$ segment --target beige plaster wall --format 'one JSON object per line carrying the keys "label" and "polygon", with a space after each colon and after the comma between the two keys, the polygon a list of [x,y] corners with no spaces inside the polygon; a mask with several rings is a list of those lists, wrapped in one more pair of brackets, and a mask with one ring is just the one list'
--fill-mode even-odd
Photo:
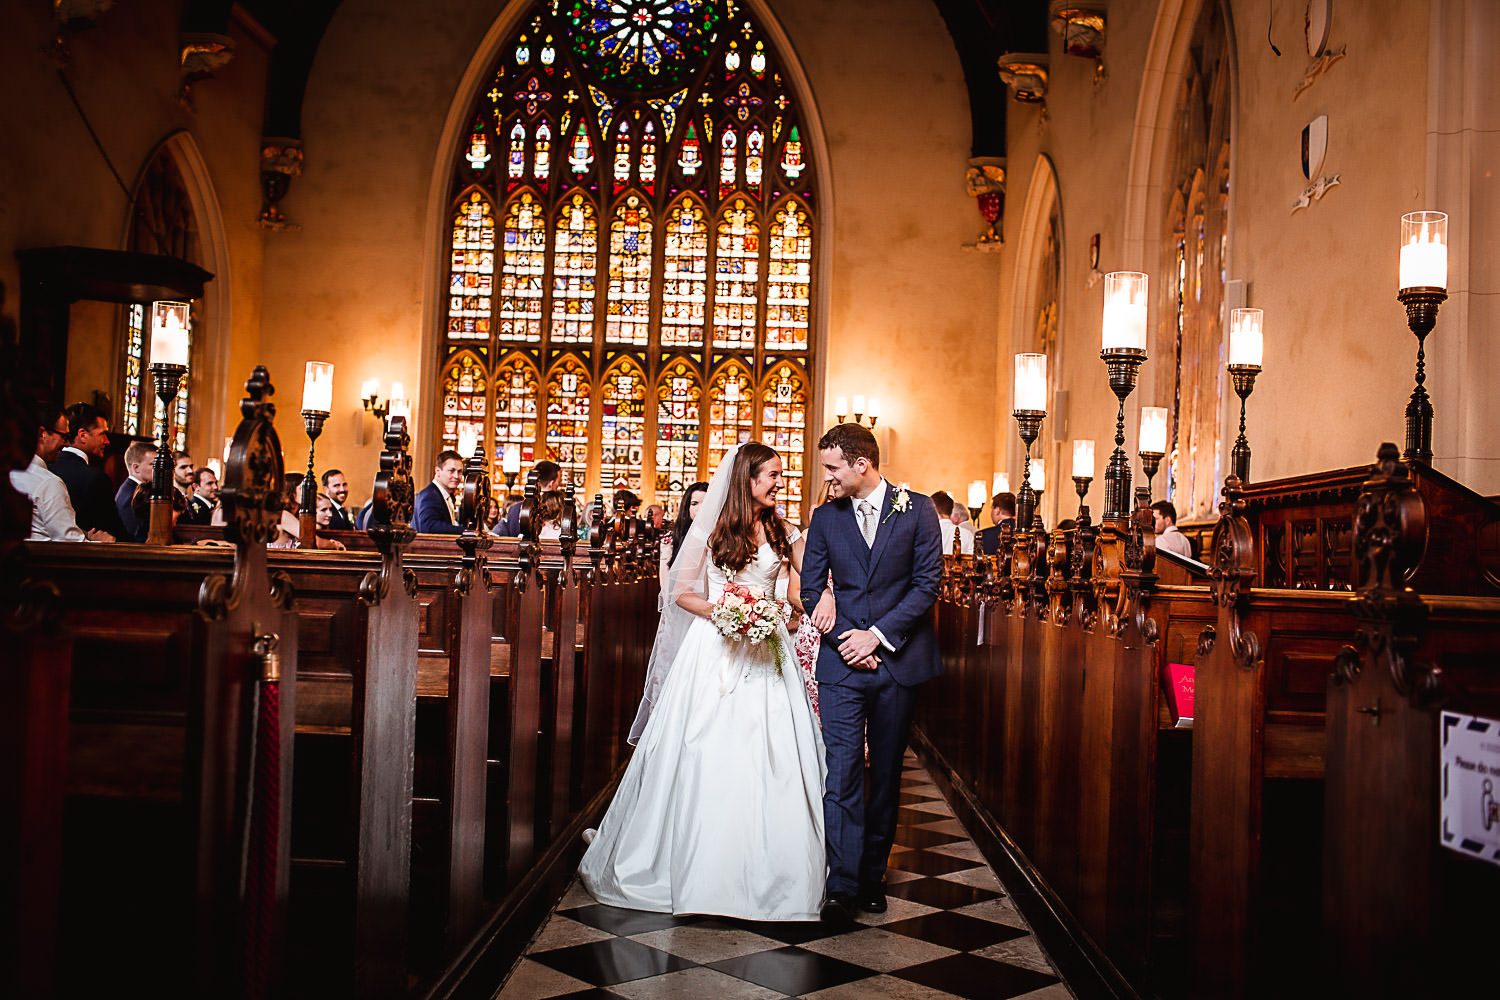
{"label": "beige plaster wall", "polygon": [[[15,250],[59,244],[118,249],[123,245],[130,200],[91,138],[56,74],[60,65],[126,188],[132,188],[154,149],[175,133],[188,131],[202,158],[226,235],[219,278],[230,286],[222,300],[225,316],[212,318],[195,351],[192,446],[202,460],[217,452],[232,405],[259,345],[258,139],[265,92],[266,50],[257,34],[238,24],[230,30],[237,43],[236,58],[214,79],[199,82],[194,89],[196,112],[179,104],[178,45],[179,2],[157,1],[119,5],[103,14],[90,30],[66,33],[66,57],[51,45],[59,33],[46,4],[5,4],[0,17],[0,131],[8,139],[0,163],[0,279],[7,287],[6,312],[16,312],[19,276]],[[69,399],[90,397],[96,387],[118,400],[120,389],[114,383],[118,332],[106,314],[115,308],[96,305],[75,307],[76,325],[70,342]]]}
{"label": "beige plaster wall", "polygon": [[[1372,0],[1357,11],[1335,4],[1329,49],[1347,46],[1349,54],[1296,100],[1291,96],[1310,61],[1303,45],[1301,7],[1277,7],[1271,33],[1285,55],[1277,57],[1265,42],[1266,7],[1252,0],[1234,0],[1229,14],[1237,68],[1228,277],[1247,281],[1247,303],[1266,310],[1266,368],[1249,403],[1248,435],[1254,450],[1253,478],[1263,480],[1371,462],[1381,440],[1403,440],[1402,414],[1412,383],[1415,344],[1396,296],[1400,214],[1430,207],[1425,190],[1427,97],[1423,74],[1412,66],[1426,50],[1428,5]],[[1060,349],[1053,361],[1053,387],[1069,391],[1068,426],[1045,426],[1050,471],[1071,455],[1064,441],[1085,436],[1097,440],[1096,476],[1100,476],[1112,444],[1115,404],[1098,357],[1102,283],[1088,289],[1088,241],[1094,232],[1102,235],[1100,269],[1106,272],[1142,262],[1127,242],[1128,169],[1142,142],[1167,142],[1166,134],[1132,130],[1144,87],[1167,87],[1162,102],[1170,109],[1176,84],[1147,69],[1153,34],[1173,29],[1171,14],[1191,24],[1195,4],[1127,0],[1110,4],[1105,82],[1095,87],[1092,62],[1062,55],[1053,36],[1047,114],[1011,103],[1009,125],[1010,176],[1002,315],[1009,317],[1017,224],[1038,154],[1050,155],[1057,171],[1065,232]],[[1290,212],[1305,183],[1300,170],[1300,129],[1319,113],[1329,115],[1329,145],[1323,174],[1340,174],[1342,184],[1306,210]],[[1126,449],[1134,459],[1137,406],[1170,401],[1171,359],[1152,358],[1128,409]],[[1162,227],[1160,199],[1151,199],[1145,225],[1144,265],[1155,283],[1166,279],[1154,249]],[[1223,469],[1237,432],[1238,404],[1226,381],[1222,431]],[[1073,513],[1072,493],[1061,503],[1049,484],[1048,521]],[[1448,393],[1458,387],[1434,385],[1440,427]],[[1001,358],[1021,348],[1002,330],[997,342]],[[997,395],[1009,397],[1009,370],[997,370]],[[1102,502],[1102,482],[1097,478],[1089,497],[1096,515]],[[1014,481],[1019,444],[1009,446]],[[999,438],[1016,442],[1012,425]]]}
{"label": "beige plaster wall", "polygon": [[[861,392],[881,398],[889,431],[887,473],[920,489],[956,488],[990,469],[997,261],[960,248],[979,232],[979,217],[962,184],[969,143],[967,99],[957,58],[935,7],[910,0],[788,0],[772,5],[805,69],[828,139],[833,189],[822,192],[826,295],[823,394],[830,423],[833,397]],[[303,105],[306,167],[282,205],[302,231],[269,236],[265,277],[265,356],[274,371],[296,372],[313,355],[336,364],[334,413],[318,444],[319,468],[336,465],[348,470],[357,497],[367,495],[376,465],[375,421],[357,416],[359,385],[368,378],[403,381],[419,415],[434,402],[420,382],[440,304],[424,299],[430,187],[443,123],[478,41],[505,6],[499,2],[345,0],[321,44]],[[421,424],[417,426],[418,475],[432,451]],[[290,466],[306,461],[299,441],[286,441]]]}

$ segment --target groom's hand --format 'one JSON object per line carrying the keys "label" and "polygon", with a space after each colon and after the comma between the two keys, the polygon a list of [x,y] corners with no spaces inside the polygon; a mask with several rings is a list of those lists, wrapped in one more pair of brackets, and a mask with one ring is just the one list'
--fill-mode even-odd
{"label": "groom's hand", "polygon": [[871,656],[879,646],[879,641],[870,630],[851,629],[842,633],[839,637],[841,641],[838,651],[847,664],[857,664]]}

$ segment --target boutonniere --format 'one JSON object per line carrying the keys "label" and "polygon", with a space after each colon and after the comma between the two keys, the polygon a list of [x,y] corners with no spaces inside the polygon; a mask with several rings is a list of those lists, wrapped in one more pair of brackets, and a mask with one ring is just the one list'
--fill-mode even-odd
{"label": "boutonniere", "polygon": [[890,517],[897,513],[905,513],[909,508],[911,503],[909,494],[906,487],[903,484],[897,491],[893,499],[891,511],[886,516],[885,521],[889,521]]}

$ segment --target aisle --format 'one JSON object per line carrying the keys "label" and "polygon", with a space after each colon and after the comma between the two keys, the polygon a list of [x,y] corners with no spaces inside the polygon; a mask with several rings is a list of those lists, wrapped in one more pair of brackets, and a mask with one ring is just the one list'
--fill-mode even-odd
{"label": "aisle", "polygon": [[575,881],[498,995],[501,1000],[627,998],[631,1000],[780,1000],[792,996],[810,1000],[1069,1000],[1070,996],[998,881],[917,760],[908,753],[897,837],[889,874],[889,909],[882,915],[861,914],[859,928],[836,934],[818,923],[761,923],[630,911],[599,905]]}

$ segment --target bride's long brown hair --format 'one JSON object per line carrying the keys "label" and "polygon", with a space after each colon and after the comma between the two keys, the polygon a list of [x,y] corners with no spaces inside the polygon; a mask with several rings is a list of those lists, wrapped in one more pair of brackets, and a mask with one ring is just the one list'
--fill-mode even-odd
{"label": "bride's long brown hair", "polygon": [[759,442],[751,441],[739,447],[730,475],[731,480],[722,510],[709,540],[709,550],[715,564],[726,570],[731,575],[740,571],[754,559],[757,548],[754,538],[754,527],[758,520],[761,524],[767,541],[780,558],[790,558],[791,550],[784,524],[774,507],[761,507],[756,504],[750,485],[766,463],[779,455],[773,449]]}

